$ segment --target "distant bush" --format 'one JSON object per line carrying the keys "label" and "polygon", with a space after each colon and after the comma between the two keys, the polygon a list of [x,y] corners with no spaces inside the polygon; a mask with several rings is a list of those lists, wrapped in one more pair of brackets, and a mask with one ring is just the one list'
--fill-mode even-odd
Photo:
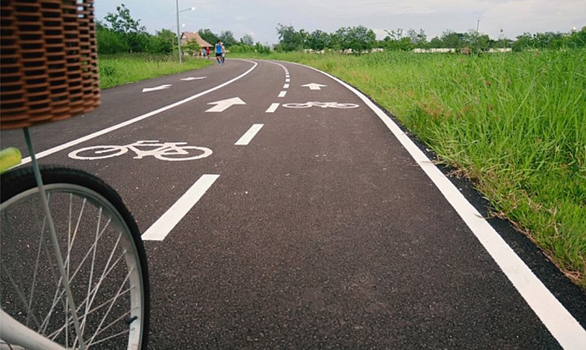
{"label": "distant bush", "polygon": [[119,34],[109,29],[105,28],[101,28],[97,30],[98,54],[113,54],[117,53],[128,52],[129,49],[125,42],[122,40]]}

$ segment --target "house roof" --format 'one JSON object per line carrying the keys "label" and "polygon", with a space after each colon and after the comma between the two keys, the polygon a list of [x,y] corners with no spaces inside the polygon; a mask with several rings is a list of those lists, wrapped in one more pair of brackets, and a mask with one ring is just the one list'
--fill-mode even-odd
{"label": "house roof", "polygon": [[201,37],[198,32],[183,32],[181,36],[181,40],[187,42],[192,41],[196,41],[199,46],[202,47],[210,47],[214,46],[212,45],[203,39]]}

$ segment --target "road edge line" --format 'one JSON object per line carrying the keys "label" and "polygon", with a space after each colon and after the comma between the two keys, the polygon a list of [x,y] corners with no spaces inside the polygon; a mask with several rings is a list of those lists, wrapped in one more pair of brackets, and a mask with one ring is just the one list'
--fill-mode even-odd
{"label": "road edge line", "polygon": [[570,313],[496,231],[482,216],[455,186],[423,152],[399,127],[393,120],[364,94],[345,82],[331,75],[316,68],[293,62],[287,62],[314,70],[327,76],[348,89],[361,99],[381,120],[393,134],[432,181],[470,229],[530,307],[553,336],[564,349],[571,350],[581,350],[586,342],[586,331]]}

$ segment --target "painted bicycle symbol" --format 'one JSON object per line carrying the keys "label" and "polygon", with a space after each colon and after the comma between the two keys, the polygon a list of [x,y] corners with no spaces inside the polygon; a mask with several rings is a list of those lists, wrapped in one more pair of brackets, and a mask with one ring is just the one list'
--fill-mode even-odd
{"label": "painted bicycle symbol", "polygon": [[287,103],[282,105],[283,107],[288,108],[309,108],[313,107],[328,108],[347,109],[356,108],[360,106],[358,104],[348,103],[326,102],[307,102],[303,103]]}
{"label": "painted bicycle symbol", "polygon": [[157,140],[145,140],[126,145],[105,145],[82,148],[69,153],[70,158],[81,160],[89,160],[110,158],[122,155],[131,150],[137,155],[133,159],[141,159],[147,156],[153,156],[158,159],[168,161],[181,161],[201,159],[209,156],[213,153],[211,149],[204,147],[188,146],[186,142],[161,142]]}

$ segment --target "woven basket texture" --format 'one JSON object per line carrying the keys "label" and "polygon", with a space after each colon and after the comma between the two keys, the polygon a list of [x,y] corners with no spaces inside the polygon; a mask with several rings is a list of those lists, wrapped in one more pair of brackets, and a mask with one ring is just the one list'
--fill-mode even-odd
{"label": "woven basket texture", "polygon": [[91,111],[99,105],[100,98],[93,0],[1,0],[0,21],[1,30],[0,65],[1,74],[0,89],[0,129],[10,129],[28,127],[41,123],[66,119],[79,114]]}

